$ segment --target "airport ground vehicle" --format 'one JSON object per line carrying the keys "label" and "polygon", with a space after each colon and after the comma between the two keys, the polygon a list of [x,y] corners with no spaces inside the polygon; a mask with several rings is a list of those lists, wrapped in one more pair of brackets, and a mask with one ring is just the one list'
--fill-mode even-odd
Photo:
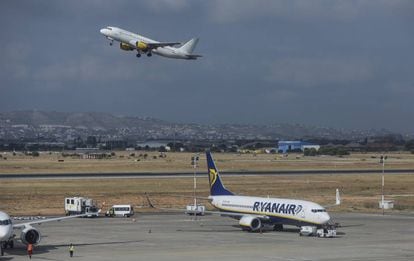
{"label": "airport ground vehicle", "polygon": [[302,236],[311,236],[316,235],[317,229],[317,227],[315,226],[301,226],[300,229],[299,235]]}
{"label": "airport ground vehicle", "polygon": [[316,234],[318,237],[331,238],[336,236],[336,229],[335,225],[326,225],[321,228],[317,230]]}
{"label": "airport ground vehicle", "polygon": [[327,238],[331,238],[336,236],[336,227],[335,225],[327,224],[325,225],[324,225],[320,228],[315,227],[317,226],[301,226],[299,234],[301,236],[314,236]]}
{"label": "airport ground vehicle", "polygon": [[134,215],[134,210],[132,206],[133,205],[113,205],[105,214],[105,216],[114,217],[116,216],[129,217]]}
{"label": "airport ground vehicle", "polygon": [[205,206],[203,205],[195,205],[197,206],[191,205],[187,205],[186,208],[186,214],[191,215],[197,215],[204,216],[205,214]]}
{"label": "airport ground vehicle", "polygon": [[97,217],[99,214],[99,210],[95,201],[89,198],[83,197],[68,197],[66,198],[65,199],[65,209],[66,215],[70,215],[89,214],[85,217]]}

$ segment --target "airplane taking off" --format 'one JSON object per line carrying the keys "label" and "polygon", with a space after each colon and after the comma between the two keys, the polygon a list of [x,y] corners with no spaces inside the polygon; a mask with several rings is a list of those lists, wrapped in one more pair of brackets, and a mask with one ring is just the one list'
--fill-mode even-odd
{"label": "airplane taking off", "polygon": [[[274,231],[283,229],[283,225],[291,225],[300,227],[305,226],[311,226],[319,228],[325,225],[330,221],[330,217],[325,208],[318,204],[313,202],[302,200],[278,198],[271,198],[244,196],[238,196],[229,191],[223,184],[220,176],[210,152],[206,152],[210,189],[210,195],[208,198],[213,206],[220,210],[220,212],[206,211],[206,213],[218,214],[239,219],[239,225],[245,230],[254,231],[258,231],[265,225],[273,226]],[[339,193],[337,189],[336,200],[335,206],[340,204]]]}
{"label": "airplane taking off", "polygon": [[14,239],[15,235],[13,233],[13,229],[20,229],[22,230],[20,234],[20,240],[25,244],[31,244],[35,245],[39,243],[41,239],[41,235],[39,231],[32,226],[32,225],[44,223],[54,221],[58,221],[73,218],[86,216],[87,214],[76,215],[46,219],[32,221],[24,223],[14,224],[7,213],[0,211],[0,240],[1,256],[5,255],[4,254],[4,249],[8,247],[13,248],[14,246]]}
{"label": "airplane taking off", "polygon": [[100,32],[102,34],[110,41],[110,45],[113,45],[113,40],[120,42],[120,49],[127,51],[137,50],[136,57],[141,57],[141,53],[146,53],[148,57],[152,56],[152,53],[165,57],[170,58],[191,60],[195,60],[202,55],[192,54],[198,42],[198,38],[194,38],[185,43],[179,47],[173,47],[182,43],[178,42],[159,42],[145,37],[116,27],[108,26],[101,29]]}

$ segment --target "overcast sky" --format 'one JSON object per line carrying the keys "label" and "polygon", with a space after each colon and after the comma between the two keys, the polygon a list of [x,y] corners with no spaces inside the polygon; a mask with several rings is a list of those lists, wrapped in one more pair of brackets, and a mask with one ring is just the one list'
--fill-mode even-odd
{"label": "overcast sky", "polygon": [[[127,1],[33,1],[5,0],[0,2],[1,39],[0,44],[0,111],[35,109],[76,112],[83,111],[109,112],[118,115],[149,116],[170,121],[208,123],[251,123],[268,124],[280,122],[309,124],[351,129],[385,128],[402,132],[414,132],[414,1],[384,0],[346,1],[242,0],[204,1],[167,0]],[[195,37],[201,37],[195,52],[205,56],[197,61],[174,60],[157,56],[136,58],[135,53],[120,50],[118,45],[109,46],[108,42],[98,31],[108,25],[117,26],[160,41],[185,41]]]}

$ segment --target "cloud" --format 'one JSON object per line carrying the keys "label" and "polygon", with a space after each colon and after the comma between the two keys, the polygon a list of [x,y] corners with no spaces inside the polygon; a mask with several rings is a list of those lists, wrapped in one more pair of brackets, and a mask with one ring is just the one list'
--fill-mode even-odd
{"label": "cloud", "polygon": [[266,78],[270,83],[286,85],[293,87],[312,87],[325,86],[330,85],[333,89],[337,86],[351,85],[353,83],[358,82],[358,83],[370,80],[374,77],[373,66],[370,62],[355,58],[353,59],[340,57],[335,59],[331,58],[295,58],[289,59],[287,58],[273,62],[269,67],[269,72]]}
{"label": "cloud", "polygon": [[189,8],[190,4],[193,1],[183,0],[146,0],[148,1],[144,1],[144,3],[145,7],[156,12],[179,12]]}
{"label": "cloud", "polygon": [[[121,59],[113,60],[108,64],[107,59],[95,56],[88,56],[86,55],[79,59],[72,59],[56,63],[51,63],[41,67],[32,68],[31,74],[34,82],[40,83],[41,88],[55,89],[73,88],[78,84],[90,86],[87,88],[110,88],[127,83],[133,85],[134,81],[138,83],[153,82],[166,82],[168,79],[163,75],[158,73],[161,69],[159,65],[155,64],[150,64],[144,67],[136,64],[140,60],[130,59],[137,66],[132,66]],[[130,56],[135,56],[132,52]],[[114,85],[115,82],[119,84]]]}
{"label": "cloud", "polygon": [[404,12],[404,10],[413,10],[414,5],[412,1],[406,0],[398,0],[394,1],[384,0],[372,1],[340,0],[311,0],[258,0],[254,1],[244,0],[229,0],[225,1],[217,0],[209,1],[209,16],[211,20],[217,23],[224,23],[239,22],[243,20],[252,20],[265,17],[276,17],[287,20],[303,21],[318,20],[350,21],[358,17],[362,17],[368,13],[374,14],[380,11],[386,12]]}
{"label": "cloud", "polygon": [[4,78],[8,78],[14,80],[22,79],[27,77],[30,69],[30,65],[27,62],[29,58],[32,48],[23,43],[19,42],[9,42],[1,49],[0,54],[3,62],[0,63],[0,68],[1,70],[0,75],[3,75]]}

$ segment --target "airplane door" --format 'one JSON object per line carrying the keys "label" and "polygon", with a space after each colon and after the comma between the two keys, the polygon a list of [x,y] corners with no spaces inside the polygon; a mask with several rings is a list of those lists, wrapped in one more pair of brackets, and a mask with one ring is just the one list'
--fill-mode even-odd
{"label": "airplane door", "polygon": [[305,208],[303,205],[302,208],[299,214],[301,218],[305,219],[306,218],[305,213]]}

